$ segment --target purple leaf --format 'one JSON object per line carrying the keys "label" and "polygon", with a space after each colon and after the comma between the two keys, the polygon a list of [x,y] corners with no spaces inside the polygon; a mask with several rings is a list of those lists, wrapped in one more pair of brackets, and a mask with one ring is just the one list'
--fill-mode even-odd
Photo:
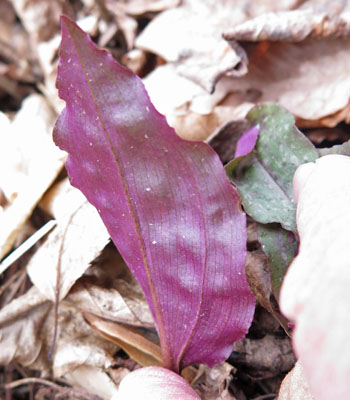
{"label": "purple leaf", "polygon": [[234,158],[236,158],[247,155],[248,154],[254,149],[260,130],[259,125],[255,125],[250,129],[243,134],[238,141],[237,144],[235,153]]}
{"label": "purple leaf", "polygon": [[203,363],[213,365],[226,359],[231,351],[233,342],[245,335],[251,323],[255,302],[247,284],[245,275],[246,233],[245,216],[240,210],[238,194],[229,182],[217,155],[208,145],[200,142],[190,142],[180,139],[152,105],[141,81],[137,76],[117,63],[106,51],[99,50],[85,33],[66,17],[62,17],[62,38],[57,85],[60,97],[66,101],[66,107],[57,121],[54,133],[55,143],[69,153],[66,166],[73,185],[80,189],[97,209],[119,251],[141,285],[155,320],[162,348],[164,366],[177,371],[192,363]]}

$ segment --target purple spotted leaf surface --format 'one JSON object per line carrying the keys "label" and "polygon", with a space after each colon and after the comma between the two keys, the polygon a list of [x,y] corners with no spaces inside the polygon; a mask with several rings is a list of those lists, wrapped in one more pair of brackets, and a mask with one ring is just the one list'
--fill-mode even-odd
{"label": "purple spotted leaf surface", "polygon": [[204,363],[211,366],[226,359],[230,354],[233,342],[245,335],[251,323],[254,311],[255,300],[249,289],[245,275],[246,239],[246,219],[240,208],[239,196],[226,177],[224,169],[214,151],[205,143],[184,141],[168,126],[164,117],[157,112],[151,103],[141,80],[135,75],[120,65],[105,51],[98,49],[84,32],[66,17],[62,17],[62,38],[57,85],[60,97],[66,101],[66,107],[57,121],[54,132],[54,139],[57,145],[69,153],[66,165],[72,184],[81,190],[98,211],[119,251],[141,285],[156,323],[162,349],[164,366],[177,372],[191,363]]}

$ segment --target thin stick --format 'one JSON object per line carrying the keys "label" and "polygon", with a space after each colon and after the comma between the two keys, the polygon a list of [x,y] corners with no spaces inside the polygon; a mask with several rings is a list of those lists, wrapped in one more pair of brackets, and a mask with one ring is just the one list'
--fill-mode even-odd
{"label": "thin stick", "polygon": [[26,252],[44,236],[56,226],[56,220],[50,220],[43,226],[26,240],[15,250],[0,263],[0,275]]}
{"label": "thin stick", "polygon": [[77,388],[71,387],[67,387],[61,386],[51,381],[40,378],[31,377],[27,378],[20,379],[10,383],[4,385],[5,389],[10,390],[23,385],[32,384],[39,384],[43,385],[48,386],[58,391],[62,391],[74,393],[84,396],[88,399],[95,400],[102,400],[98,395],[91,394]]}

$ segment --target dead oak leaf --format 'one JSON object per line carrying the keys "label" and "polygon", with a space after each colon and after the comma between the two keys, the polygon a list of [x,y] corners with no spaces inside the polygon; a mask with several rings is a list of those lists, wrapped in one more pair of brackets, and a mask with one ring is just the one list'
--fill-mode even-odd
{"label": "dead oak leaf", "polygon": [[225,82],[232,89],[245,91],[254,89],[260,91],[261,95],[259,101],[272,101],[280,103],[296,116],[298,125],[303,127],[322,126],[334,126],[341,121],[349,121],[350,83],[348,40],[350,35],[350,3],[337,1],[331,3],[320,0],[312,2],[308,1],[296,10],[264,14],[238,25],[233,23],[234,27],[223,35],[229,41],[244,41],[244,46],[249,54],[249,71],[244,77]]}
{"label": "dead oak leaf", "polygon": [[46,211],[50,210],[57,221],[57,227],[49,234],[47,239],[36,252],[31,259],[27,267],[28,273],[32,282],[46,298],[53,301],[57,298],[63,299],[76,281],[85,271],[89,267],[89,263],[100,254],[109,239],[109,235],[97,212],[77,189],[72,188],[67,180],[53,187],[45,197]]}
{"label": "dead oak leaf", "polygon": [[37,369],[44,373],[48,373],[52,366],[55,377],[63,376],[81,365],[88,365],[101,368],[108,368],[113,362],[112,354],[117,350],[116,346],[104,340],[92,333],[90,328],[76,308],[69,304],[61,302],[58,318],[58,336],[52,362],[48,361],[48,353],[52,342],[54,326],[54,316],[52,303],[43,296],[36,287],[32,287],[26,294],[14,300],[3,308],[0,312],[0,335],[2,339],[0,343],[0,364],[6,365],[13,361],[17,362],[32,369]]}
{"label": "dead oak leaf", "polygon": [[[239,24],[260,14],[269,11],[287,10],[297,6],[297,1],[267,2],[242,0],[235,2],[186,0],[179,7],[163,12],[151,21],[137,39],[136,46],[146,51],[151,51],[166,60],[167,64],[158,67],[143,80],[145,84],[152,101],[160,112],[165,115],[169,124],[174,127],[181,137],[192,140],[204,140],[221,125],[231,119],[242,119],[256,101],[259,94],[258,89],[236,90],[230,79],[222,84],[223,78],[229,76],[243,76],[246,72],[246,56],[241,46],[236,43],[223,43],[222,34],[228,26]],[[215,92],[211,92],[215,86]]]}
{"label": "dead oak leaf", "polygon": [[245,20],[245,16],[233,3],[223,2],[201,2],[197,0],[188,0],[183,2],[181,6],[164,12],[157,16],[136,39],[136,46],[159,55],[167,61],[176,64],[178,74],[190,79],[210,92],[214,90],[216,82],[226,73],[240,77],[246,73],[246,63],[244,51],[238,46],[234,49],[221,37],[223,28],[230,23],[230,18],[233,14],[238,21]]}
{"label": "dead oak leaf", "polygon": [[336,39],[330,39],[317,41],[311,40],[298,43],[274,42],[263,42],[256,47],[249,57],[249,71],[246,76],[239,79],[224,78],[220,83],[229,87],[234,91],[243,91],[256,90],[260,91],[259,101],[273,101],[279,103],[295,115],[299,121],[307,121],[307,126],[318,126],[329,115],[335,116],[328,122],[332,127],[342,120],[349,118],[338,112],[348,107],[349,102],[350,82],[349,66],[350,62],[350,54],[347,48],[347,40],[342,38]]}
{"label": "dead oak leaf", "polygon": [[[169,124],[175,129],[178,135],[188,140],[205,140],[216,128],[229,120],[243,118],[254,104],[252,101],[255,97],[255,94],[239,92],[230,93],[230,88],[219,81],[213,94],[209,93],[201,87],[190,80],[179,75],[176,67],[172,62],[157,68],[143,80],[152,102],[156,107],[158,111],[165,115]],[[171,92],[171,96],[164,95]]]}

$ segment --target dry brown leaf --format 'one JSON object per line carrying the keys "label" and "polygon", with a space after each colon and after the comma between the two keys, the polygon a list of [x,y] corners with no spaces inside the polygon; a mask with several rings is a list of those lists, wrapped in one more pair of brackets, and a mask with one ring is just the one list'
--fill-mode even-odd
{"label": "dry brown leaf", "polygon": [[[114,321],[124,322],[136,326],[144,326],[153,327],[153,322],[152,317],[147,304],[143,296],[134,289],[133,286],[121,279],[113,280],[113,287],[109,288],[105,288],[99,285],[95,284],[84,278],[75,284],[70,293],[68,301],[72,301],[77,307],[83,311],[92,313]],[[123,294],[123,286],[125,291]]]}
{"label": "dry brown leaf", "polygon": [[6,0],[5,0],[0,3],[0,13],[1,17],[0,32],[0,54],[2,61],[0,64],[0,76],[2,75],[14,80],[18,80],[32,83],[39,79],[41,74],[40,68],[38,67],[34,48],[30,41],[27,33],[21,24],[16,21],[16,16],[10,3]]}
{"label": "dry brown leaf", "polygon": [[48,353],[53,340],[54,316],[52,302],[49,301],[33,286],[26,294],[12,301],[0,311],[0,364],[6,365],[12,361],[18,362],[33,369],[37,369],[46,375],[52,368],[55,377],[60,377],[83,365],[101,368],[106,368],[113,364],[112,354],[116,351],[117,347],[92,333],[91,328],[84,320],[80,312],[72,305],[62,301],[60,305],[58,319],[58,336],[52,361],[48,361]]}
{"label": "dry brown leaf", "polygon": [[[82,365],[72,371],[66,374],[64,377],[69,383],[75,387],[78,387],[89,393],[92,393],[105,400],[109,400],[112,398],[118,399],[118,386],[115,382],[115,379],[111,379],[108,373],[103,370],[94,367]],[[120,369],[120,376],[118,380],[122,380],[130,371],[124,368]]]}
{"label": "dry brown leaf", "polygon": [[[347,48],[347,39],[330,39],[319,41],[306,41],[298,44],[290,43],[261,43],[250,56],[249,73],[241,79],[226,79],[225,84],[237,91],[259,90],[261,94],[259,101],[274,101],[285,107],[300,119],[311,121],[318,121],[327,116],[337,113],[348,105],[350,88],[350,75],[349,71],[350,59],[350,53]],[[332,118],[334,125],[345,117],[341,114],[337,114],[341,119]]]}
{"label": "dry brown leaf", "polygon": [[63,12],[64,0],[52,0],[48,1],[44,0],[11,0],[11,2],[23,24],[26,30],[30,35],[33,40],[37,43],[48,40],[59,31],[59,17]]}
{"label": "dry brown leaf", "polygon": [[281,386],[277,400],[315,400],[311,393],[306,380],[302,366],[299,361],[295,365],[293,369],[289,372],[282,382]]}
{"label": "dry brown leaf", "polygon": [[130,0],[121,2],[113,0],[103,0],[104,7],[112,14],[117,24],[118,28],[122,31],[127,44],[128,50],[130,50],[134,47],[134,43],[137,35],[138,25],[135,17],[141,16],[146,13],[163,11],[170,8],[176,7],[180,2],[180,0]]}
{"label": "dry brown leaf", "polygon": [[350,123],[350,99],[346,106],[342,109],[334,113],[321,118],[317,120],[306,120],[296,116],[296,121],[297,125],[304,128],[325,127],[335,127],[340,121],[344,121],[346,124]]}
{"label": "dry brown leaf", "polygon": [[164,12],[157,16],[136,39],[136,46],[140,48],[157,54],[169,62],[177,63],[176,66],[178,74],[189,78],[210,92],[214,89],[216,83],[224,74],[229,73],[234,76],[243,76],[246,72],[245,52],[238,46],[234,50],[221,36],[224,25],[228,26],[230,19],[233,15],[236,21],[240,22],[246,18],[242,11],[234,3],[212,1],[202,2],[195,0],[185,0],[181,6]]}
{"label": "dry brown leaf", "polygon": [[128,50],[131,50],[134,46],[135,41],[137,33],[138,26],[136,20],[128,15],[124,12],[118,7],[118,3],[114,3],[114,7],[110,7],[108,2],[107,7],[114,17],[118,28],[122,31],[127,45]]}
{"label": "dry brown leaf", "polygon": [[147,60],[147,56],[145,52],[139,49],[133,49],[124,55],[122,59],[122,64],[124,65],[135,73],[135,74],[140,75],[142,74],[142,71],[145,65]]}
{"label": "dry brown leaf", "polygon": [[[277,102],[285,107],[296,116],[299,126],[305,127],[326,126],[334,126],[341,121],[349,121],[350,65],[349,39],[350,35],[350,3],[342,1],[327,2],[321,0],[306,2],[297,10],[265,14],[236,26],[224,35],[229,41],[243,40],[249,54],[249,73],[240,79],[231,79],[231,84],[228,79],[226,83],[233,90],[241,90],[245,91],[251,89],[259,90],[261,94],[259,101],[272,101]],[[248,47],[246,42],[262,42],[253,48],[251,43]]]}
{"label": "dry brown leaf", "polygon": [[[108,249],[113,246],[107,246],[95,264],[86,271],[86,276],[82,277],[74,286],[71,290],[67,301],[71,301],[84,312],[89,312],[107,319],[114,321],[127,323],[131,325],[142,327],[154,327],[152,316],[147,303],[140,287],[136,280],[127,269],[126,265],[115,248]],[[111,250],[113,254],[110,255]],[[100,258],[105,259],[101,261]]]}
{"label": "dry brown leaf", "polygon": [[160,345],[152,341],[144,336],[134,328],[128,325],[103,319],[89,313],[84,313],[84,316],[95,332],[104,338],[119,345],[132,359],[142,366],[160,366],[162,363],[162,354]]}
{"label": "dry brown leaf", "polygon": [[[245,52],[235,42],[228,46],[222,42],[222,32],[229,26],[240,23],[268,11],[288,10],[296,6],[298,1],[268,2],[249,2],[245,0],[235,2],[186,0],[179,7],[163,12],[150,23],[137,39],[136,44],[140,48],[153,52],[165,59],[169,63],[155,69],[144,81],[152,101],[158,110],[166,116],[169,123],[181,137],[192,140],[204,140],[221,125],[231,119],[235,120],[243,118],[255,103],[260,94],[259,90],[250,87],[246,90],[236,89],[227,76],[240,76],[246,73]],[[215,85],[215,93],[211,93]],[[222,82],[224,75],[226,80]]]}
{"label": "dry brown leaf", "polygon": [[273,295],[270,272],[266,255],[260,250],[247,252],[246,269],[247,279],[251,289],[255,295],[258,302],[260,304],[279,322],[286,332],[288,332],[288,321],[280,312],[276,301]]}
{"label": "dry brown leaf", "polygon": [[32,287],[26,294],[7,305],[0,312],[0,365],[6,365],[14,361],[30,368],[40,370],[43,376],[50,374],[52,369],[55,378],[64,376],[70,383],[75,384],[92,393],[96,394],[102,398],[108,400],[117,392],[117,387],[109,377],[105,370],[113,364],[113,355],[118,348],[114,345],[102,339],[93,333],[90,328],[76,308],[64,302],[61,303],[58,319],[58,338],[52,360],[48,360],[48,354],[53,338],[54,316],[52,303],[45,298],[36,288]]}
{"label": "dry brown leaf", "polygon": [[45,207],[45,211],[50,213],[57,219],[57,227],[49,234],[47,239],[32,257],[27,267],[28,273],[34,285],[49,299],[54,301],[57,296],[56,288],[58,283],[59,299],[63,299],[79,277],[83,274],[90,264],[100,253],[109,240],[109,235],[95,208],[89,204],[80,191],[72,187],[67,178],[53,187],[44,197],[42,203]]}
{"label": "dry brown leaf", "polygon": [[189,140],[205,140],[216,128],[229,120],[236,119],[242,119],[254,104],[251,101],[256,97],[250,93],[234,93],[228,94],[227,86],[223,86],[220,81],[212,95],[193,82],[177,74],[175,65],[169,64],[157,68],[143,80],[152,101],[158,111],[165,115],[169,124],[173,127],[180,136]]}
{"label": "dry brown leaf", "polygon": [[254,104],[250,102],[250,96],[240,93],[231,93],[215,106],[209,114],[200,114],[194,111],[189,111],[183,115],[179,114],[169,114],[167,119],[179,135],[185,139],[190,140],[206,140],[220,126],[229,121],[238,121],[245,117]]}
{"label": "dry brown leaf", "polygon": [[201,365],[198,372],[199,376],[192,385],[202,400],[210,400],[214,399],[219,400],[235,400],[235,397],[231,395],[228,389],[230,383],[232,379],[232,373],[236,370],[233,366],[225,362],[215,366],[212,368],[206,367],[208,366]]}
{"label": "dry brown leaf", "polygon": [[[58,311],[58,335],[52,362],[53,371],[56,377],[63,376],[73,384],[84,387],[84,376],[89,378],[89,384],[85,388],[103,398],[111,398],[115,385],[101,368],[105,369],[113,363],[112,356],[118,348],[93,334],[89,325],[83,320],[82,313],[86,312],[93,312],[95,320],[100,320],[99,315],[112,321],[125,321],[136,326],[154,327],[150,311],[139,286],[114,247],[110,244],[94,262],[83,277],[78,280],[65,298],[60,303]],[[7,363],[13,360],[46,373],[50,370],[51,365],[47,357],[54,335],[54,316],[53,303],[40,293],[34,286],[25,296],[13,302],[0,312],[0,337],[6,336],[9,341],[0,342],[0,364]],[[52,205],[51,210],[61,217],[64,211],[59,201]],[[2,350],[2,343],[6,348],[6,352]],[[101,387],[98,382],[106,382]],[[52,198],[57,200],[57,195]],[[73,204],[75,199],[71,197]]]}
{"label": "dry brown leaf", "polygon": [[295,358],[288,336],[280,337],[268,334],[261,339],[255,339],[257,340],[246,338],[234,343],[233,348],[235,352],[240,353],[236,357],[240,364],[246,365],[259,371],[264,370],[279,374],[279,373],[289,371],[295,362]]}
{"label": "dry brown leaf", "polygon": [[99,254],[109,239],[109,235],[105,227],[95,209],[85,200],[77,209],[73,210],[71,215],[66,218],[58,220],[57,227],[49,234],[47,239],[44,244],[40,247],[31,259],[27,268],[30,278],[34,285],[49,299],[55,301],[57,282],[58,286],[59,300],[63,299],[76,281],[85,271],[89,267],[89,263]]}
{"label": "dry brown leaf", "polygon": [[10,250],[19,231],[30,215],[43,194],[54,180],[63,166],[65,154],[54,145],[51,138],[52,129],[56,116],[43,97],[36,94],[30,96],[23,102],[22,107],[7,130],[0,132],[0,186],[7,199],[9,204],[0,217],[0,259]]}
{"label": "dry brown leaf", "polygon": [[315,10],[309,3],[309,7],[296,10],[273,13],[267,13],[245,22],[235,27],[230,31],[226,32],[224,36],[227,40],[246,41],[280,41],[299,42],[309,38],[327,38],[346,37],[350,35],[350,9],[349,4],[345,4],[345,8],[341,9],[339,13],[330,14],[327,10]]}
{"label": "dry brown leaf", "polygon": [[84,276],[78,280],[70,291],[69,296],[66,300],[73,303],[77,307],[84,312],[88,312],[109,320],[125,323],[138,327],[145,327],[154,328],[154,323],[150,310],[139,285],[120,255],[112,243],[105,247],[98,258],[93,261],[93,265],[86,271]]}
{"label": "dry brown leaf", "polygon": [[[168,63],[155,69],[144,81],[152,101],[161,113],[165,114],[169,122],[183,138],[203,140],[216,129],[231,118],[235,120],[244,117],[255,102],[272,101],[278,102],[294,114],[300,127],[333,126],[342,120],[350,121],[349,103],[350,79],[350,53],[346,47],[346,38],[333,36],[344,36],[347,31],[348,13],[338,7],[340,2],[307,2],[300,8],[300,2],[248,2],[244,0],[234,4],[234,12],[228,12],[232,4],[217,2],[207,2],[199,4],[198,0],[187,0],[179,7],[162,13],[150,23],[138,38],[136,44],[142,49],[151,51],[165,59]],[[238,78],[219,72],[220,56],[210,53],[215,48],[220,53],[221,34],[229,24],[235,28],[234,34],[244,33],[246,24],[257,34],[249,39],[259,38],[260,27],[266,27],[266,38],[274,39],[281,38],[288,39],[295,38],[293,21],[303,22],[293,15],[304,15],[304,25],[298,25],[305,37],[318,34],[323,40],[305,40],[297,44],[282,42],[263,42],[259,45],[243,43],[249,55],[248,73]],[[206,91],[212,88],[216,81],[215,91],[212,96]],[[313,18],[306,18],[314,8]],[[225,23],[225,15],[233,19]],[[231,41],[235,49],[239,49],[235,41]],[[271,11],[283,14],[272,14],[263,14]],[[279,21],[274,26],[270,21]],[[231,49],[228,54],[236,53]],[[323,15],[320,21],[317,15]],[[213,62],[214,70],[210,69]]]}
{"label": "dry brown leaf", "polygon": [[322,142],[326,141],[330,143],[335,143],[339,141],[343,143],[350,140],[350,131],[348,130],[346,125],[332,128],[318,128],[310,130],[306,132],[307,137],[318,147],[323,147],[319,146]]}

